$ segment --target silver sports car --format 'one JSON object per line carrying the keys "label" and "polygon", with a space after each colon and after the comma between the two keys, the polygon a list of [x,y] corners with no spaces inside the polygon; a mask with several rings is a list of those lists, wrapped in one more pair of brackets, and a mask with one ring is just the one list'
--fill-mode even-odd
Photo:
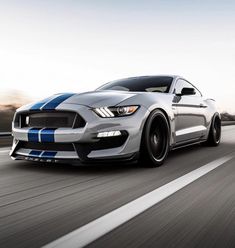
{"label": "silver sports car", "polygon": [[189,145],[204,142],[215,147],[220,143],[221,131],[221,122],[220,115],[215,105],[215,101],[204,97],[196,87],[180,76],[165,75],[167,76],[147,76],[127,78],[107,83],[94,91],[77,94],[69,93],[57,94],[38,102],[21,107],[17,110],[13,120],[12,131],[14,137],[13,146],[10,154],[13,159],[22,159],[41,162],[66,162],[74,163],[78,161],[83,162],[125,161],[136,160],[147,166],[159,166],[164,162],[170,150]]}

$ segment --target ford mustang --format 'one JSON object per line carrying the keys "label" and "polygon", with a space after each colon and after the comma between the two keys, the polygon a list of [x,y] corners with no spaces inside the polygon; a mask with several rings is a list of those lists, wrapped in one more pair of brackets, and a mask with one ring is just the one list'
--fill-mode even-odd
{"label": "ford mustang", "polygon": [[110,82],[91,92],[75,94],[69,93],[57,94],[38,102],[23,106],[16,111],[12,125],[13,145],[10,154],[13,159],[21,159],[42,162],[85,163],[111,161],[128,161],[133,160],[140,161],[143,165],[156,167],[162,165],[170,150],[198,143],[205,143],[212,146],[216,146],[220,143],[221,131],[221,119],[214,100],[204,97],[195,86],[180,76],[145,76],[128,78]]}

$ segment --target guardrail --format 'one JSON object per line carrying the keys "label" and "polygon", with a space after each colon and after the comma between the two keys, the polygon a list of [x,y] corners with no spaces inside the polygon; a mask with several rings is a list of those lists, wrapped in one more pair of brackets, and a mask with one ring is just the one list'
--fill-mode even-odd
{"label": "guardrail", "polygon": [[0,137],[4,137],[11,136],[11,132],[0,132]]}
{"label": "guardrail", "polygon": [[235,121],[223,121],[222,123],[222,127],[223,126],[235,125]]}

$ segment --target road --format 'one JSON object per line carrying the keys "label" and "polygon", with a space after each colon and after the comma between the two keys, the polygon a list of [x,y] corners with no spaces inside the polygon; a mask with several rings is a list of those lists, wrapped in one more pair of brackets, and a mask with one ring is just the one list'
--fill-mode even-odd
{"label": "road", "polygon": [[68,165],[37,164],[23,161],[13,161],[8,157],[7,148],[0,148],[0,247],[40,247],[46,245],[83,226],[157,189],[209,163],[228,156],[230,159],[191,183],[109,232],[89,244],[88,247],[194,247],[235,247],[235,126],[225,126],[222,133],[222,141],[219,147],[206,147],[198,145],[171,152],[167,161],[161,168],[142,168],[134,164],[72,166]]}

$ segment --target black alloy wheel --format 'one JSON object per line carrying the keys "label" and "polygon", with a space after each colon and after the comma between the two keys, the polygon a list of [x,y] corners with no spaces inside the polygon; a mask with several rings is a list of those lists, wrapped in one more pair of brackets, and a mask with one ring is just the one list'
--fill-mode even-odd
{"label": "black alloy wheel", "polygon": [[169,148],[169,138],[170,130],[168,122],[166,117],[163,112],[157,109],[151,113],[146,122],[143,133],[142,138],[140,153],[140,162],[145,166],[152,167],[156,167],[162,165],[166,158],[168,154]]}
{"label": "black alloy wheel", "polygon": [[221,120],[219,116],[217,115],[216,115],[212,118],[211,125],[207,141],[206,143],[211,146],[218,146],[220,142],[221,138]]}

